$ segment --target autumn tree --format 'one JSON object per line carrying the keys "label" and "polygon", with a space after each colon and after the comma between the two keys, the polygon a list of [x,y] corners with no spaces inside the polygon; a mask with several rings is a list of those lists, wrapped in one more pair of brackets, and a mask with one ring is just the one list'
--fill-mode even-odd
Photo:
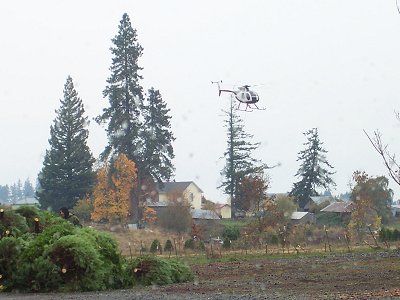
{"label": "autumn tree", "polygon": [[253,137],[253,135],[246,133],[244,130],[243,120],[237,114],[234,105],[232,98],[229,111],[225,111],[227,118],[224,125],[227,130],[227,148],[224,153],[224,157],[226,161],[221,173],[223,177],[222,184],[218,187],[223,189],[224,193],[230,196],[231,202],[231,212],[232,218],[235,218],[240,207],[238,200],[239,186],[243,179],[244,178],[249,175],[260,174],[268,167],[259,160],[253,158],[253,152],[259,147],[260,143],[254,143],[250,141]]}
{"label": "autumn tree", "polygon": [[255,230],[256,229],[259,234],[265,231],[269,228],[273,229],[278,227],[287,225],[293,212],[297,210],[297,205],[292,197],[288,196],[275,196],[275,195],[266,198],[257,208],[258,210],[255,214],[255,219],[251,224]]}
{"label": "autumn tree", "polygon": [[93,204],[93,199],[88,194],[85,198],[78,200],[72,210],[75,215],[82,221],[83,221],[87,222],[91,220],[91,215],[94,209]]}
{"label": "autumn tree", "polygon": [[369,225],[374,229],[378,229],[382,223],[387,224],[391,219],[391,211],[390,209],[393,197],[393,191],[388,186],[388,179],[383,176],[372,178],[364,172],[357,171],[353,173],[353,178],[356,184],[352,190],[351,199],[353,203],[353,208],[350,221],[348,225],[349,231],[361,235]]}
{"label": "autumn tree", "polygon": [[141,192],[142,184],[150,177],[158,181],[169,180],[173,172],[172,160],[174,156],[171,143],[174,139],[171,132],[168,113],[169,112],[158,91],[154,89],[149,90],[148,98],[144,100],[143,89],[140,84],[142,68],[138,66],[138,61],[142,54],[143,49],[137,40],[136,30],[132,26],[129,16],[125,12],[120,23],[118,33],[112,40],[113,45],[111,49],[112,55],[111,75],[108,79],[103,95],[108,98],[109,106],[103,109],[103,113],[95,119],[99,124],[108,123],[106,130],[109,142],[102,154],[103,160],[123,152],[131,160],[135,162],[137,169],[137,185],[131,199],[132,217],[135,223],[140,220],[140,208],[144,198]]}
{"label": "autumn tree", "polygon": [[297,160],[301,162],[300,167],[295,176],[299,178],[300,180],[294,184],[292,189],[289,194],[295,198],[301,210],[303,210],[308,201],[311,196],[318,196],[317,188],[321,188],[328,189],[332,186],[336,186],[331,176],[335,173],[329,169],[333,169],[326,157],[327,152],[322,146],[323,143],[320,141],[317,128],[314,128],[304,133],[305,137],[307,138],[307,142],[304,143],[305,149],[299,152]]}
{"label": "autumn tree", "polygon": [[125,154],[119,154],[111,163],[111,164],[99,169],[97,173],[97,183],[93,192],[93,203],[94,209],[90,217],[95,221],[105,220],[113,222],[125,222],[134,208],[131,207],[131,194],[136,186],[137,172],[134,162],[129,160]]}
{"label": "autumn tree", "polygon": [[41,188],[35,191],[42,208],[49,208],[58,209],[62,207],[72,208],[80,198],[91,192],[95,179],[95,175],[92,168],[95,161],[87,144],[88,134],[88,118],[83,115],[85,113],[82,101],[78,96],[73,83],[72,79],[69,75],[64,86],[63,97],[60,108],[56,111],[57,115],[50,129],[50,137],[49,141],[50,147],[46,152],[42,169],[39,174],[38,179]]}
{"label": "autumn tree", "polygon": [[157,212],[152,208],[145,205],[144,204],[143,210],[142,223],[147,224],[154,224],[157,220]]}
{"label": "autumn tree", "polygon": [[264,201],[265,201],[267,196],[266,193],[270,183],[268,177],[263,174],[250,174],[243,177],[238,186],[238,190],[236,200],[237,206],[240,210],[247,211],[251,210],[253,213],[258,214],[261,210]]}

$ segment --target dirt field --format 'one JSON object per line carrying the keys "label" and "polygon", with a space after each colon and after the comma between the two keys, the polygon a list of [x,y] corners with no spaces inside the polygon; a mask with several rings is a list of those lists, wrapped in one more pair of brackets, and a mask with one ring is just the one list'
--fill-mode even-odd
{"label": "dirt field", "polygon": [[243,262],[235,261],[222,263],[218,262],[192,266],[196,278],[194,282],[189,283],[124,290],[91,293],[49,294],[32,294],[28,295],[14,294],[1,294],[0,298],[5,299],[113,299],[400,299],[400,250],[389,252],[379,252],[351,254],[351,253],[322,256],[293,256],[285,258],[265,258]]}

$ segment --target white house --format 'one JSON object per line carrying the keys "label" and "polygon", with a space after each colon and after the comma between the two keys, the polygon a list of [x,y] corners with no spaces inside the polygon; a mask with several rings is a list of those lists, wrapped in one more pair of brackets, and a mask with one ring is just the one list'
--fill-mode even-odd
{"label": "white house", "polygon": [[226,203],[227,204],[222,204],[218,203],[215,205],[215,209],[218,215],[222,217],[221,218],[225,219],[226,218],[231,218],[231,205]]}
{"label": "white house", "polygon": [[193,209],[201,209],[202,205],[202,196],[203,192],[192,180],[187,182],[166,182],[162,184],[157,184],[158,200],[154,201],[155,202],[163,203],[167,203],[172,199],[170,198],[183,197],[190,202],[189,203]]}

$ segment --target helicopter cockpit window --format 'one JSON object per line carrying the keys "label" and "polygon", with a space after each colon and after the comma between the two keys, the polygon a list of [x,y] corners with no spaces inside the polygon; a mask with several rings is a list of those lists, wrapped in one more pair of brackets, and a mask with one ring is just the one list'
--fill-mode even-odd
{"label": "helicopter cockpit window", "polygon": [[247,100],[250,100],[251,98],[250,94],[248,93],[246,93],[246,96]]}

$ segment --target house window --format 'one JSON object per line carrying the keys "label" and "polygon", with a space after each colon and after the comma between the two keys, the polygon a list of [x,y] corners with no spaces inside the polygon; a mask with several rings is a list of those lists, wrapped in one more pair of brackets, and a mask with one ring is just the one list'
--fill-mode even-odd
{"label": "house window", "polygon": [[190,198],[189,196],[190,202],[193,202],[194,197],[192,192],[191,194],[190,192]]}

